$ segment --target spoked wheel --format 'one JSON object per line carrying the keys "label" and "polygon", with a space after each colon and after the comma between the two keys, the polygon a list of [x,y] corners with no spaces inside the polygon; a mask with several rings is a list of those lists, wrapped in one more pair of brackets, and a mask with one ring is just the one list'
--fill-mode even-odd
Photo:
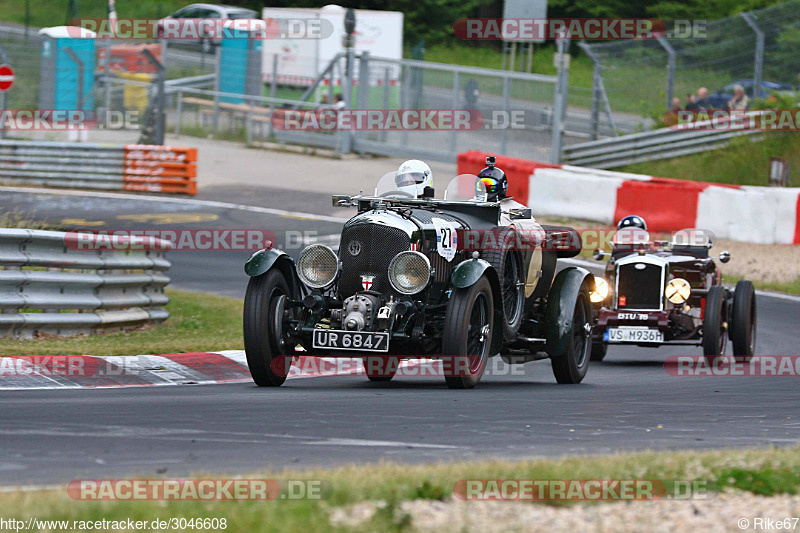
{"label": "spoked wheel", "polygon": [[743,280],[736,283],[732,311],[732,321],[730,335],[733,346],[734,355],[750,359],[754,354],[755,350],[757,317],[755,291],[753,285],[750,281]]}
{"label": "spoked wheel", "polygon": [[513,249],[516,238],[516,232],[511,228],[503,228],[499,233],[497,240],[497,249],[485,251],[482,257],[494,267],[500,278],[504,314],[503,335],[506,340],[511,341],[515,339],[522,322],[524,302],[524,286],[522,282],[523,277],[521,256]]}
{"label": "spoked wheel", "polygon": [[491,286],[485,275],[468,288],[454,290],[449,301],[444,326],[442,341],[442,353],[446,358],[443,365],[447,387],[465,389],[472,388],[479,382],[484,372],[487,360],[490,354],[493,330],[494,305]]}
{"label": "spoked wheel", "polygon": [[725,354],[728,335],[727,330],[727,306],[725,289],[721,286],[715,285],[710,288],[706,297],[705,314],[703,326],[703,348],[704,354],[709,361],[712,361],[718,357]]}
{"label": "spoked wheel", "polygon": [[393,357],[366,357],[363,362],[368,379],[373,382],[387,382],[392,380],[398,369],[401,358]]}
{"label": "spoked wheel", "polygon": [[560,354],[549,354],[551,358],[551,364],[555,378],[559,384],[579,384],[585,376],[588,369],[592,348],[592,327],[591,323],[592,311],[589,297],[586,290],[581,290],[578,294],[571,316],[567,315],[565,323],[569,324],[569,335],[564,344]]}
{"label": "spoked wheel", "polygon": [[279,386],[283,384],[291,366],[292,359],[288,347],[292,345],[286,335],[284,324],[287,312],[285,302],[290,293],[286,280],[280,270],[274,269],[266,273],[250,279],[245,296],[243,328],[246,357],[252,378],[258,386]]}

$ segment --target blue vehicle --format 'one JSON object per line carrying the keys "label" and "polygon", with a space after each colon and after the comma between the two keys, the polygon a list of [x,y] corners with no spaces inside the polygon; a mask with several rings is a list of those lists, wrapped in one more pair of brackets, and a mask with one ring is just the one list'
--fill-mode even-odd
{"label": "blue vehicle", "polygon": [[[725,109],[729,100],[733,97],[734,87],[740,84],[744,89],[746,94],[751,101],[753,99],[754,89],[754,79],[742,79],[730,83],[709,96],[709,101],[714,109]],[[767,98],[774,92],[782,92],[793,91],[797,88],[791,85],[763,80],[761,83],[761,88],[756,98]]]}

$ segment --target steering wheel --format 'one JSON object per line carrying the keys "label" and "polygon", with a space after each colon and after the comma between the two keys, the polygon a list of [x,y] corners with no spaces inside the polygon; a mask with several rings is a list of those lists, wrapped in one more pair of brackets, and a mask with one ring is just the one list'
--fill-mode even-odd
{"label": "steering wheel", "polygon": [[393,196],[397,196],[411,198],[415,198],[415,196],[411,194],[404,191],[388,191],[379,195],[379,197],[383,198]]}

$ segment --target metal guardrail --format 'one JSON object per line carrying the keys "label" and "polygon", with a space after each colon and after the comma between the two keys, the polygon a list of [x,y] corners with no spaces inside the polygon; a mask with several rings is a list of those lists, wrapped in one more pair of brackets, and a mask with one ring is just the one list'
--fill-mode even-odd
{"label": "metal guardrail", "polygon": [[[0,319],[0,336],[29,339],[39,333],[63,336],[90,334],[102,329],[121,329],[165,321],[170,314],[162,307],[170,301],[163,291],[170,280],[165,274],[171,266],[165,252],[171,248],[171,243],[151,237],[145,238],[146,246],[139,242],[143,250],[114,251],[109,240],[97,235],[83,235],[78,240],[78,234],[24,229],[0,229]],[[123,246],[127,239],[117,237],[113,244],[117,247],[137,248],[133,245]]]}
{"label": "metal guardrail", "polygon": [[[567,146],[563,150],[563,163],[605,169],[646,161],[677,157],[717,149],[727,145],[733,137],[763,133],[762,129],[726,129],[727,118],[695,122],[693,128],[680,129],[664,128],[651,131]],[[746,117],[753,117],[761,112],[747,112]]]}
{"label": "metal guardrail", "polygon": [[9,184],[40,185],[58,187],[165,192],[196,194],[196,149],[179,147],[146,145],[121,145],[86,143],[68,143],[35,141],[1,140],[0,145],[0,181]]}

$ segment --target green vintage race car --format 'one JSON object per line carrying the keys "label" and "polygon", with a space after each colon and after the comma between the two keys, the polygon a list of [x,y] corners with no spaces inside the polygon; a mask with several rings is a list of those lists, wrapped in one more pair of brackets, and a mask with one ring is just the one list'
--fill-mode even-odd
{"label": "green vintage race car", "polygon": [[[382,177],[372,196],[334,195],[333,204],[359,211],[343,227],[338,254],[327,246],[315,243],[302,250],[297,261],[278,249],[260,249],[246,262],[245,271],[251,277],[246,293],[244,313],[244,342],[250,373],[259,386],[282,386],[295,356],[363,357],[369,379],[386,382],[393,377],[401,358],[441,358],[445,381],[450,388],[472,388],[481,380],[488,358],[499,354],[509,364],[549,358],[558,383],[580,383],[589,366],[593,319],[590,294],[594,289],[594,277],[583,268],[569,267],[556,273],[557,258],[577,256],[581,239],[572,228],[538,226],[527,209],[504,210],[503,202],[489,202],[477,176],[465,174],[453,179],[441,199],[430,189],[419,199],[397,189],[394,172]],[[499,226],[502,215],[511,225]]]}

